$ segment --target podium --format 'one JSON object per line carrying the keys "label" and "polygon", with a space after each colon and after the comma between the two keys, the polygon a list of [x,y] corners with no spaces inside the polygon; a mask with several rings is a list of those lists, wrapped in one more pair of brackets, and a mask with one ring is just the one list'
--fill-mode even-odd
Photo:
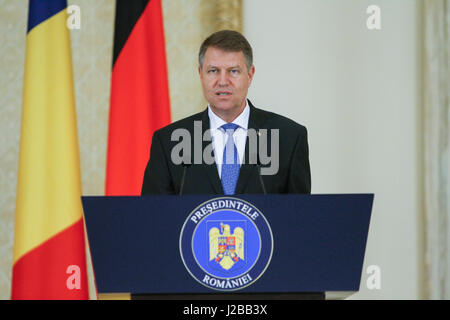
{"label": "podium", "polygon": [[139,197],[118,197],[86,196],[82,197],[88,240],[98,295],[130,294],[132,299],[325,299],[344,298],[359,290],[373,199],[373,194],[316,195],[290,194],[261,195],[242,194],[233,196],[201,195],[151,195]]}

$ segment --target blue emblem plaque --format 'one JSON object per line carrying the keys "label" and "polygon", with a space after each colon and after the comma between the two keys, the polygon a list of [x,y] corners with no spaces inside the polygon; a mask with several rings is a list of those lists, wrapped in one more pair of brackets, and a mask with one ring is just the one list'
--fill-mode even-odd
{"label": "blue emblem plaque", "polygon": [[222,197],[209,200],[195,208],[188,216],[181,230],[179,246],[182,260],[189,273],[201,284],[214,290],[231,291],[242,289],[254,283],[266,270],[271,260],[273,249],[273,235],[268,221],[256,207],[246,201],[232,197]]}

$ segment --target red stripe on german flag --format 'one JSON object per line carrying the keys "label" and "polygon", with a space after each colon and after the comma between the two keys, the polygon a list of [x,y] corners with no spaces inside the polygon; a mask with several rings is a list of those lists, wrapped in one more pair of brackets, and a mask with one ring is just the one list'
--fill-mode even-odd
{"label": "red stripe on german flag", "polygon": [[116,10],[114,49],[114,59],[111,84],[111,92],[105,192],[106,195],[140,195],[144,172],[148,160],[151,141],[153,132],[171,122],[169,94],[161,0],[118,0]]}

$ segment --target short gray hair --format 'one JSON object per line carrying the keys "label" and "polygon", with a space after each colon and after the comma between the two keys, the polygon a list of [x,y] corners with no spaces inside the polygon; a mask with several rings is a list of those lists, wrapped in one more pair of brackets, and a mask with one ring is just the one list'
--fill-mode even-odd
{"label": "short gray hair", "polygon": [[205,54],[208,48],[212,47],[228,52],[243,52],[246,63],[247,68],[249,71],[253,64],[253,55],[252,48],[246,38],[240,33],[236,31],[230,30],[221,30],[210,35],[209,37],[205,39],[200,48],[199,53],[199,65],[202,69]]}

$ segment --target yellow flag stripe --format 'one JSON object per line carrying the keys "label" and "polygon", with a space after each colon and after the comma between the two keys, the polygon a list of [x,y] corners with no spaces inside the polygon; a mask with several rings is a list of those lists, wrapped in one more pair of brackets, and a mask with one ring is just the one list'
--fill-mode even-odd
{"label": "yellow flag stripe", "polygon": [[63,10],[35,27],[27,34],[21,134],[16,209],[15,238],[13,263],[29,251],[79,220],[82,215],[80,170],[79,163],[76,117],[71,57],[70,34],[66,26],[67,12]]}

